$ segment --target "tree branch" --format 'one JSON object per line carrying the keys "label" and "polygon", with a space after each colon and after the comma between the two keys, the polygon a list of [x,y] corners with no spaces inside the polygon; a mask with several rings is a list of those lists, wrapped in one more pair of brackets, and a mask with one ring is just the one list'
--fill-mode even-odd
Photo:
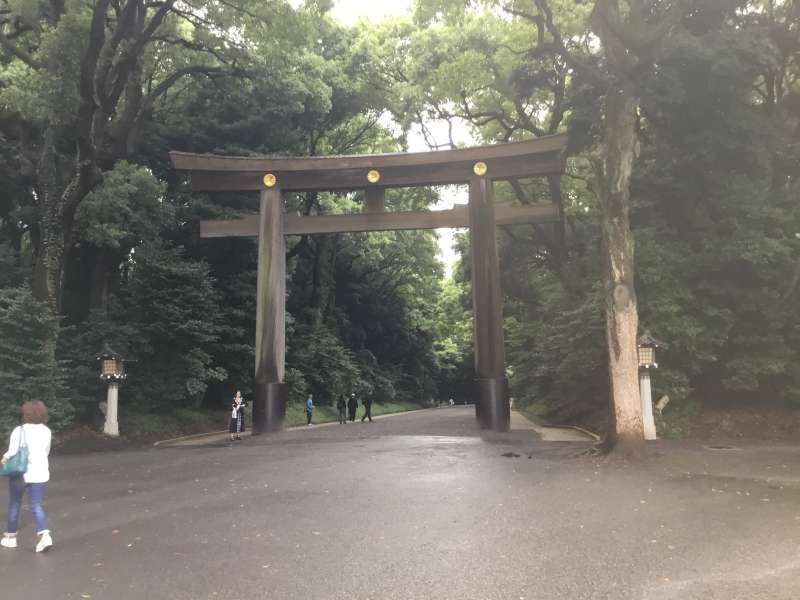
{"label": "tree branch", "polygon": [[99,101],[108,115],[113,111],[115,103],[112,97],[112,84],[109,77],[119,45],[125,37],[132,38],[136,31],[137,25],[142,26],[145,9],[140,0],[129,0],[121,10],[112,36],[103,46],[98,59],[98,65],[95,70],[94,81],[95,88]]}
{"label": "tree branch", "polygon": [[13,55],[15,56],[33,69],[37,70],[42,69],[44,65],[35,59],[27,52],[21,49],[2,33],[0,33],[0,45]]}
{"label": "tree branch", "polygon": [[[98,62],[105,40],[105,19],[110,0],[98,0],[95,6],[91,21],[88,46],[82,58],[79,85],[80,102],[76,122],[76,132],[78,152],[77,160],[79,164],[88,161],[94,163],[97,137],[101,135],[104,126],[94,127],[99,121],[97,113],[97,100],[95,92],[95,75]],[[79,175],[88,172],[84,169],[79,169]]]}
{"label": "tree branch", "polygon": [[[592,83],[603,88],[608,84],[601,71],[592,65],[583,61],[568,50],[561,34],[554,22],[552,13],[547,0],[535,0],[535,3],[540,12],[538,16],[504,5],[502,9],[512,15],[531,21],[536,25],[538,34],[537,44],[534,52],[539,55],[544,55],[552,52],[562,57],[573,70]],[[545,30],[554,40],[550,43],[545,41]]]}
{"label": "tree branch", "polygon": [[290,251],[286,253],[285,261],[288,261],[295,256],[308,247],[309,235],[303,235],[298,243],[294,245]]}
{"label": "tree branch", "polygon": [[155,99],[167,92],[174,84],[182,78],[190,75],[201,74],[211,78],[215,75],[220,74],[224,74],[228,71],[225,68],[200,65],[196,65],[179,69],[171,74],[154,87],[144,100],[144,104],[151,105]]}
{"label": "tree branch", "polygon": [[546,132],[535,124],[530,116],[525,110],[525,109],[520,98],[516,94],[513,100],[518,117],[523,127],[538,137],[546,136]]}
{"label": "tree branch", "polygon": [[195,42],[178,37],[162,36],[153,36],[152,41],[162,42],[166,44],[183,47],[189,50],[200,52],[204,52],[212,55],[223,64],[228,64],[227,58],[218,50],[200,42]]}
{"label": "tree branch", "polygon": [[153,16],[140,35],[131,51],[131,54],[138,56],[163,22],[167,14],[172,10],[176,0],[166,0]]}

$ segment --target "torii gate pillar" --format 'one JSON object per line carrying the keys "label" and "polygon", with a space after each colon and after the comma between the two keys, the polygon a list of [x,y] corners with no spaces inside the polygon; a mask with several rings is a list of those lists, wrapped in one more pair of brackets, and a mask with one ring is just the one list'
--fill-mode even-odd
{"label": "torii gate pillar", "polygon": [[285,306],[286,272],[283,202],[280,188],[276,186],[261,191],[258,246],[257,303],[255,359],[255,399],[253,409],[253,432],[257,434],[281,429],[284,421],[288,391],[284,382],[285,368]]}
{"label": "torii gate pillar", "polygon": [[492,181],[484,177],[472,177],[469,186],[469,216],[472,264],[473,336],[476,382],[475,387],[477,421],[481,427],[500,432],[508,431],[510,426],[510,411],[507,381],[505,375],[502,305],[500,289]]}

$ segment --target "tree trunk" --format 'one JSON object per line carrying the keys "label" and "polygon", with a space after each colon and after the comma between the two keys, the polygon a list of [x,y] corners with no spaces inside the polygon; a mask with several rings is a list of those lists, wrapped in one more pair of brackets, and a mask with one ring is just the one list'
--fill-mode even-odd
{"label": "tree trunk", "polygon": [[548,176],[548,184],[551,202],[557,205],[559,210],[559,220],[555,228],[554,262],[557,271],[561,273],[563,269],[566,258],[566,227],[562,189],[561,180],[561,176]]}
{"label": "tree trunk", "polygon": [[90,309],[98,309],[107,310],[113,270],[115,263],[115,254],[107,249],[103,248],[94,248],[89,257],[91,262],[91,276]]}
{"label": "tree trunk", "polygon": [[630,179],[637,148],[637,140],[635,128],[637,97],[628,85],[612,85],[606,99],[606,106],[603,159],[598,173],[603,245],[605,252],[605,277],[607,336],[612,403],[615,426],[614,433],[617,448],[627,457],[638,455],[644,448],[643,425],[638,385],[638,367],[637,344],[638,318],[636,296],[634,286],[634,241],[629,222]]}
{"label": "tree trunk", "polygon": [[64,205],[62,201],[63,188],[60,184],[55,149],[54,134],[51,128],[45,132],[45,138],[37,167],[37,203],[40,213],[38,221],[38,234],[34,239],[34,257],[32,279],[32,291],[36,299],[49,305],[54,314],[58,314],[60,309],[64,255]]}
{"label": "tree trunk", "polygon": [[54,314],[60,314],[62,298],[64,270],[68,252],[72,242],[74,220],[78,204],[89,192],[93,183],[94,165],[77,163],[75,173],[65,186],[62,180],[59,157],[55,147],[55,131],[50,127],[46,132],[37,167],[36,179],[37,205],[40,214],[37,220],[37,235],[33,237],[34,247],[34,259],[32,273],[32,291],[35,298],[49,305]]}
{"label": "tree trunk", "polygon": [[331,269],[330,268],[330,258],[332,241],[332,236],[328,235],[320,235],[315,236],[313,268],[312,275],[312,287],[309,302],[310,307],[322,315],[328,302]]}

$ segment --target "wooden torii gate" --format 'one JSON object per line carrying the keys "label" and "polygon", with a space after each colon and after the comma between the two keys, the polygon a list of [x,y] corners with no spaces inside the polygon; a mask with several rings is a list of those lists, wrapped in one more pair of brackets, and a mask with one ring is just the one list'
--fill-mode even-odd
{"label": "wooden torii gate", "polygon": [[[463,227],[470,228],[472,262],[473,322],[476,386],[476,416],[480,426],[497,431],[508,431],[510,414],[504,360],[502,308],[496,241],[496,224],[548,223],[560,220],[560,207],[554,204],[514,206],[493,203],[493,181],[562,174],[566,136],[556,135],[521,142],[434,152],[302,158],[234,157],[170,152],[174,168],[190,173],[192,191],[260,191],[260,214],[234,220],[201,222],[201,237],[258,237],[257,323],[255,357],[255,398],[253,410],[253,433],[282,429],[284,423],[287,393],[284,381],[285,345],[285,235]],[[442,211],[384,212],[385,188],[429,186],[448,184],[469,184],[469,206]],[[282,192],[365,190],[365,209],[361,214],[305,216],[285,214]]]}

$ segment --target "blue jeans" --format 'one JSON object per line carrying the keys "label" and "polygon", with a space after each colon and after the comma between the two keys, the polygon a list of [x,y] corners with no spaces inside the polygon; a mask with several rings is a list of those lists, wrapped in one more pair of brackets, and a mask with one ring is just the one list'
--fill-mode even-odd
{"label": "blue jeans", "polygon": [[27,488],[29,508],[34,518],[38,533],[49,529],[46,515],[42,506],[46,484],[44,483],[35,483],[25,484],[23,476],[16,476],[14,477],[9,477],[9,491],[8,522],[7,533],[16,533],[18,529],[19,512],[21,508],[23,496]]}

